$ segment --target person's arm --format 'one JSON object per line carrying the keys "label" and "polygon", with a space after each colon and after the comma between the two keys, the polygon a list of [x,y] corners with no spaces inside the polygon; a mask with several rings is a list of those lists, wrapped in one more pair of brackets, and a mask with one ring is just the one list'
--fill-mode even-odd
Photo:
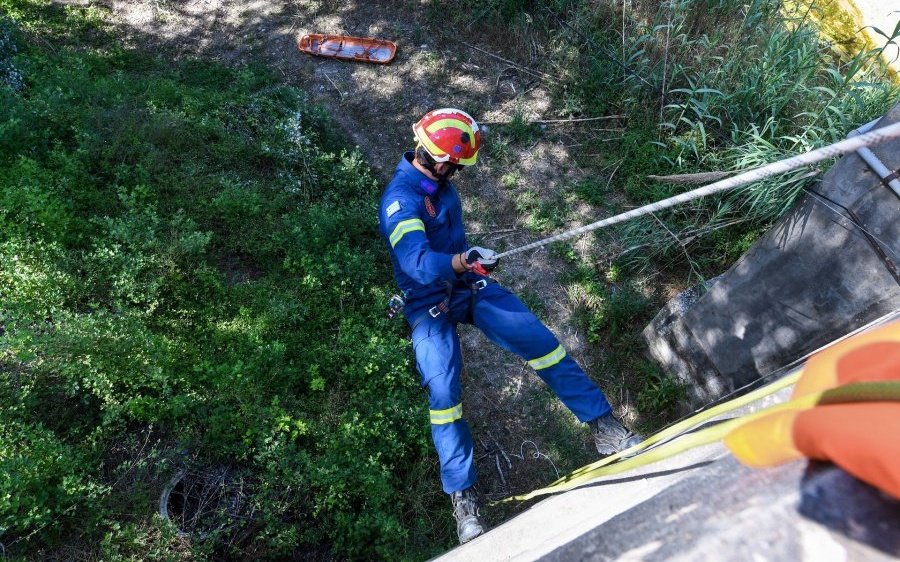
{"label": "person's arm", "polygon": [[451,263],[454,271],[458,274],[462,273],[469,269],[465,262],[465,252],[457,254],[453,255]]}
{"label": "person's arm", "polygon": [[385,235],[398,260],[401,270],[418,283],[425,285],[441,280],[454,280],[457,274],[467,269],[459,254],[444,254],[431,250],[426,236],[424,223],[419,214],[418,206],[414,201],[400,199],[384,202],[380,217]]}

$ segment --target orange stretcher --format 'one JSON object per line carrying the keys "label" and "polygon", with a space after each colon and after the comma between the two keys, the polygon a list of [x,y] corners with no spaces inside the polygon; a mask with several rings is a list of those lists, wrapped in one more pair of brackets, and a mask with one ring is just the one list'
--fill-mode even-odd
{"label": "orange stretcher", "polygon": [[391,63],[396,53],[396,44],[387,40],[339,35],[313,34],[307,34],[298,39],[298,50],[312,55],[343,60],[384,64]]}

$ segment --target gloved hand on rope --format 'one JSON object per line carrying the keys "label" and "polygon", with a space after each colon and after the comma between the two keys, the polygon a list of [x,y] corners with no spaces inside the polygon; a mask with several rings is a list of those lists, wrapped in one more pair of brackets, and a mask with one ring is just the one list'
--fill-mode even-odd
{"label": "gloved hand on rope", "polygon": [[488,276],[495,269],[499,262],[496,251],[479,247],[473,247],[460,255],[460,260],[465,269],[483,275]]}

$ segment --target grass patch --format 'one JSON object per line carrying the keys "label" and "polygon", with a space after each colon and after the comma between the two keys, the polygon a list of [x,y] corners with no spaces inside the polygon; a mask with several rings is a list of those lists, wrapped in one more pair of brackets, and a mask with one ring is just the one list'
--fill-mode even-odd
{"label": "grass patch", "polygon": [[496,126],[508,141],[512,145],[519,147],[532,144],[535,140],[541,136],[542,130],[540,124],[527,121],[521,112],[515,112],[510,122],[503,125]]}
{"label": "grass patch", "polygon": [[518,296],[520,299],[541,321],[546,322],[548,310],[540,295],[535,291],[526,288],[521,291],[519,291]]}

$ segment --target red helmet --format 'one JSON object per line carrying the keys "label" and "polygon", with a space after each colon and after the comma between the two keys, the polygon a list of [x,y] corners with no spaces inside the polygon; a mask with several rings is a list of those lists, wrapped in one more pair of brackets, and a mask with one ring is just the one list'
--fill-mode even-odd
{"label": "red helmet", "polygon": [[477,158],[477,153],[481,146],[481,137],[478,125],[472,117],[461,110],[450,108],[442,108],[430,112],[425,115],[412,127],[417,141],[437,163],[446,162],[462,166],[475,165]]}

